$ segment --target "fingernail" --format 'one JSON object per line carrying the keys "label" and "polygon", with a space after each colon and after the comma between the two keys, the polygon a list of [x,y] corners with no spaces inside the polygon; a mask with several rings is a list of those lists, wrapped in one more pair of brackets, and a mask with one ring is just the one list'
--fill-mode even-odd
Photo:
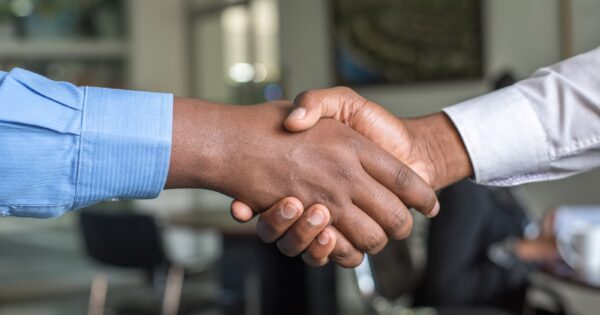
{"label": "fingernail", "polygon": [[289,202],[285,204],[281,210],[282,216],[287,219],[293,219],[298,212],[298,211],[297,207],[292,203],[289,203]]}
{"label": "fingernail", "polygon": [[330,239],[329,235],[326,233],[320,233],[317,239],[320,245],[325,245],[329,243]]}
{"label": "fingernail", "polygon": [[304,108],[300,107],[293,110],[288,117],[289,119],[296,120],[300,120],[304,119],[306,115],[306,111]]}
{"label": "fingernail", "polygon": [[433,209],[429,212],[428,217],[431,218],[436,216],[439,212],[440,206],[439,202],[436,202],[436,203]]}
{"label": "fingernail", "polygon": [[317,226],[323,223],[325,217],[322,211],[320,210],[314,210],[310,215],[308,219],[309,223],[314,226]]}

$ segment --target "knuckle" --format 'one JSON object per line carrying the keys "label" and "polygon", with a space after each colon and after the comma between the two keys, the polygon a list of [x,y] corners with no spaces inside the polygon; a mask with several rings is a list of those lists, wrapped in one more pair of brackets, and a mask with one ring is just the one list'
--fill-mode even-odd
{"label": "knuckle", "polygon": [[392,210],[390,214],[388,223],[386,227],[387,230],[389,235],[391,235],[395,236],[398,231],[403,229],[407,222],[407,217],[411,216],[410,215],[406,209],[395,209],[397,210]]}
{"label": "knuckle", "polygon": [[264,215],[260,215],[256,227],[257,234],[262,241],[266,243],[271,243],[275,241],[274,232],[274,228],[271,221],[264,219]]}
{"label": "knuckle", "polygon": [[409,174],[410,170],[406,166],[402,166],[397,169],[396,174],[395,183],[398,188],[400,188],[407,187],[409,178]]}
{"label": "knuckle", "polygon": [[327,257],[320,257],[320,256],[309,249],[310,250],[308,250],[302,254],[302,260],[309,265],[317,267],[326,264],[327,260]]}
{"label": "knuckle", "polygon": [[435,192],[431,191],[424,196],[424,200],[423,205],[424,210],[428,211],[432,209],[433,209],[437,202],[438,201]]}
{"label": "knuckle", "polygon": [[294,257],[298,255],[299,253],[299,251],[298,251],[291,246],[287,244],[282,240],[280,240],[276,244],[281,253],[289,257]]}
{"label": "knuckle", "polygon": [[413,222],[412,215],[406,211],[407,214],[403,223],[400,227],[391,234],[393,239],[398,240],[400,240],[405,239],[409,237],[412,231],[413,226]]}
{"label": "knuckle", "polygon": [[351,264],[350,268],[354,268],[357,267],[362,264],[362,263],[364,259],[364,255],[360,254],[362,255],[358,255],[351,263]]}
{"label": "knuckle", "polygon": [[352,88],[345,86],[336,86],[334,88],[337,93],[342,93],[348,96],[353,96],[357,94]]}
{"label": "knuckle", "polygon": [[356,251],[349,245],[344,245],[337,248],[330,254],[329,258],[337,264],[342,267],[347,268],[353,268],[357,266],[362,262],[363,258],[363,254]]}
{"label": "knuckle", "polygon": [[358,266],[363,262],[364,256],[363,254],[359,254],[342,261],[336,261],[341,267],[346,268],[354,268]]}
{"label": "knuckle", "polygon": [[305,253],[301,255],[302,260],[308,265],[314,267],[318,267],[318,261],[311,257]]}
{"label": "knuckle", "polygon": [[414,200],[412,203],[412,207],[413,207],[421,212],[426,212],[432,209],[435,205],[437,201],[437,197],[434,190],[426,183],[419,177],[414,180],[410,183],[405,184],[411,186],[414,193]]}
{"label": "knuckle", "polygon": [[339,263],[340,262],[346,261],[351,258],[353,251],[350,247],[351,246],[339,246],[341,247],[335,249],[331,254],[330,257],[335,261]]}
{"label": "knuckle", "polygon": [[353,150],[353,152],[360,152],[365,149],[366,144],[362,139],[358,137],[354,134],[350,132],[348,132],[348,134],[344,136],[344,141],[347,147]]}
{"label": "knuckle", "polygon": [[328,260],[326,259],[321,259],[323,260],[316,261],[312,264],[310,265],[313,267],[320,267],[325,266],[328,262]]}
{"label": "knuckle", "polygon": [[354,90],[348,87],[344,86],[336,87],[336,94],[343,95],[346,100],[349,107],[348,106],[349,113],[354,113],[366,106],[370,102],[363,97]]}
{"label": "knuckle", "polygon": [[258,235],[262,242],[269,244],[273,242],[272,238],[270,238],[266,235],[260,232],[257,232]]}
{"label": "knuckle", "polygon": [[295,99],[294,100],[294,105],[298,106],[302,106],[306,104],[310,104],[316,101],[316,92],[313,90],[306,90],[297,95]]}
{"label": "knuckle", "polygon": [[338,180],[342,182],[349,183],[353,183],[356,177],[357,177],[355,173],[356,171],[355,167],[340,165],[337,169],[336,174],[335,174]]}
{"label": "knuckle", "polygon": [[379,233],[378,231],[374,233],[370,233],[366,234],[363,245],[361,249],[365,252],[372,255],[380,252],[384,248],[387,243],[387,238],[383,232]]}
{"label": "knuckle", "polygon": [[[318,206],[322,206],[330,216],[330,221],[335,221],[336,209],[340,209],[342,204],[342,200],[344,200],[344,195],[338,191],[327,191],[321,190],[313,194],[313,197]],[[333,174],[332,177],[334,179],[337,174]],[[341,179],[340,177],[336,179]]]}

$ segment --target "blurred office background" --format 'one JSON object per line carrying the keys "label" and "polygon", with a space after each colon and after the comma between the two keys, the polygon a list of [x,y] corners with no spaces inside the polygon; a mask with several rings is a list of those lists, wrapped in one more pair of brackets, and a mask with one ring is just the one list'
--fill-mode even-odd
{"label": "blurred office background", "polygon": [[[492,90],[493,82],[507,72],[517,79],[525,78],[536,69],[600,45],[600,2],[593,0],[503,0],[457,1],[458,10],[464,10],[464,21],[457,22],[466,35],[448,31],[447,38],[466,40],[452,63],[403,71],[401,66],[412,67],[411,53],[424,55],[453,45],[439,37],[428,38],[427,27],[392,34],[419,42],[424,50],[412,52],[407,40],[395,46],[386,41],[363,43],[369,59],[360,65],[344,58],[361,54],[347,37],[361,35],[351,27],[366,20],[352,15],[353,2],[360,3],[362,9],[380,14],[383,1],[301,0],[0,0],[0,70],[22,67],[56,79],[86,85],[159,91],[229,103],[250,104],[279,99],[290,99],[303,90],[327,87],[342,83],[351,84],[358,92],[403,117],[423,115]],[[184,266],[187,273],[180,307],[190,307],[190,314],[261,314],[270,293],[256,289],[273,279],[262,279],[260,262],[286,265],[288,258],[273,257],[272,247],[258,245],[249,228],[241,227],[228,218],[228,198],[208,191],[177,190],[164,192],[157,200],[105,203],[88,211],[93,221],[95,213],[124,214],[149,214],[154,220],[162,244],[156,248],[168,259],[157,264],[163,267],[124,268],[111,260],[110,249],[95,248],[92,232],[84,238],[86,226],[79,211],[51,220],[4,218],[0,220],[0,314],[82,314],[88,312],[92,282],[101,296],[103,285],[108,283],[106,313],[136,314],[137,310],[121,310],[129,304],[147,305],[150,310],[165,293],[164,277],[179,273],[169,266]],[[295,294],[291,288],[296,282],[331,293],[335,306],[320,306],[321,300],[305,292],[299,295],[311,305],[297,306],[312,314],[370,314],[364,296],[360,296],[354,272],[331,267],[318,271],[296,264],[286,267],[300,275],[286,286],[279,282],[270,287]],[[554,206],[565,204],[600,204],[600,170],[555,182],[525,185],[514,190],[537,219]],[[597,293],[566,283],[562,292],[578,314],[594,314],[600,305]],[[386,61],[385,43],[394,55],[404,53],[405,60]],[[415,236],[424,235],[428,223],[418,220]],[[415,256],[424,256],[423,243],[414,240]],[[247,262],[252,255],[270,257]],[[394,15],[383,16],[395,27]],[[230,278],[244,277],[240,284]],[[286,294],[272,295],[285,300]]]}

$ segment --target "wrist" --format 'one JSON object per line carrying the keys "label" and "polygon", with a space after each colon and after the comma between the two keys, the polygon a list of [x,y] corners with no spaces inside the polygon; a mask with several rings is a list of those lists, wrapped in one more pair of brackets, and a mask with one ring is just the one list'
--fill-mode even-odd
{"label": "wrist", "polygon": [[227,117],[226,111],[231,110],[230,106],[216,104],[198,100],[182,98],[175,98],[173,110],[173,127],[171,157],[168,176],[165,188],[190,188],[215,189],[219,186],[219,178],[222,178],[223,162],[226,155],[227,133],[225,126],[230,125],[223,120]]}
{"label": "wrist", "polygon": [[445,114],[440,112],[438,113],[414,119],[410,119],[405,121],[407,127],[411,135],[413,144],[418,156],[428,167],[428,174],[431,180],[432,187],[437,190],[465,178],[472,176],[473,170],[469,156],[460,135],[452,122]]}

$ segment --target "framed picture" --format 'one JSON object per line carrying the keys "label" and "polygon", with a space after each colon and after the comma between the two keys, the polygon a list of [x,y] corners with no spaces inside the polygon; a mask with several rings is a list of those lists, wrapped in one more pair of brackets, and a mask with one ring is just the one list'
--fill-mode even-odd
{"label": "framed picture", "polygon": [[482,74],[481,0],[456,0],[452,1],[432,0],[332,0],[334,57],[337,83],[345,85],[360,85],[394,83],[414,83],[445,80],[470,79],[481,78]]}

